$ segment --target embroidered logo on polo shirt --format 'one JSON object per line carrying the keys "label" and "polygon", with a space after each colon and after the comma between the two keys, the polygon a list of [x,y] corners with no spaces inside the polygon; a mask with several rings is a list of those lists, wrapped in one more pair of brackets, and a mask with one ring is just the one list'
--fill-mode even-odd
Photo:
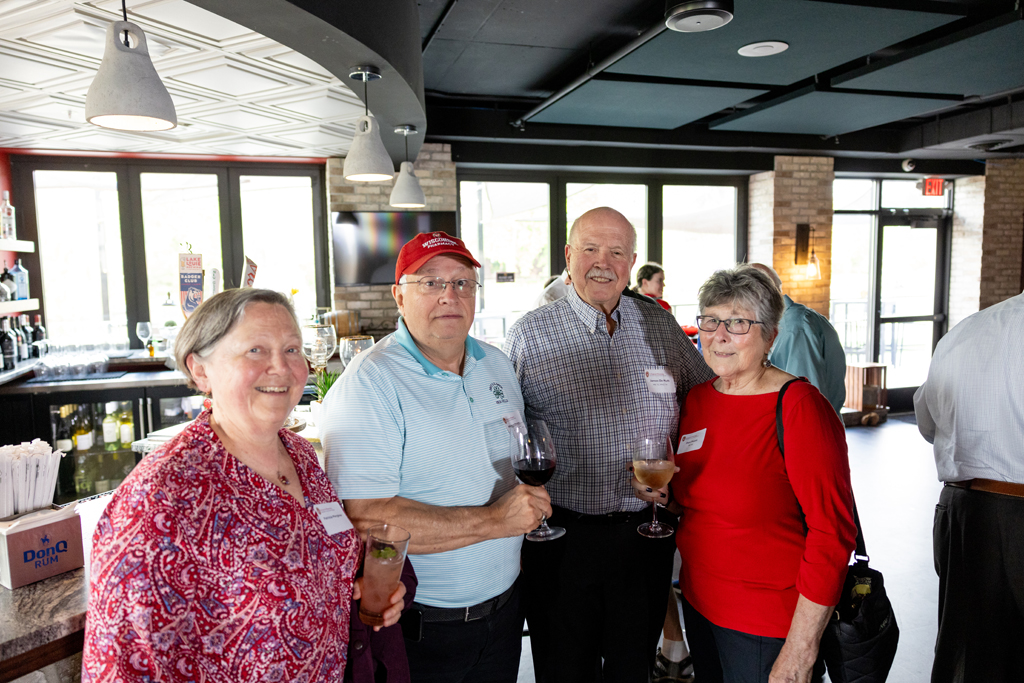
{"label": "embroidered logo on polo shirt", "polygon": [[504,394],[503,387],[498,383],[492,383],[489,388],[496,400],[496,404],[508,403],[508,399],[506,399]]}

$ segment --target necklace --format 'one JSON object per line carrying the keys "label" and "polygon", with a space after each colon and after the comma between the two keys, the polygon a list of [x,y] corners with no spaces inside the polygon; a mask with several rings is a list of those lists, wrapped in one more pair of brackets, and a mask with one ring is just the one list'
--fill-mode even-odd
{"label": "necklace", "polygon": [[279,480],[283,486],[289,486],[290,482],[289,478],[278,469],[277,475]]}

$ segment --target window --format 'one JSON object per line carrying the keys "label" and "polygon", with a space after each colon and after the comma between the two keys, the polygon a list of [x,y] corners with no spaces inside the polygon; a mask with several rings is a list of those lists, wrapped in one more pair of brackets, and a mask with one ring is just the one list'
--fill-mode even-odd
{"label": "window", "polygon": [[36,170],[33,174],[40,260],[47,265],[41,272],[43,288],[42,300],[47,316],[45,321],[49,337],[59,343],[128,343],[128,338],[117,177],[115,173]]}
{"label": "window", "polygon": [[699,287],[717,270],[732,267],[736,264],[735,247],[737,190],[731,186],[684,186],[666,185],[663,190],[663,250],[662,263],[666,276],[664,299],[669,302],[677,319],[681,324],[692,325],[698,312],[697,299]]}

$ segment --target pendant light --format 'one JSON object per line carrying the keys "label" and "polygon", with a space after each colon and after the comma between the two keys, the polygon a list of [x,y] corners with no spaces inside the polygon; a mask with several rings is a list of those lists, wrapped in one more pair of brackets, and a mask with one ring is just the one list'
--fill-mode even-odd
{"label": "pendant light", "polygon": [[[128,131],[159,131],[174,128],[177,124],[175,108],[169,94],[153,66],[144,32],[135,24],[127,21],[125,0],[122,0],[123,21],[115,21],[107,27],[104,55],[99,69],[87,93],[85,111],[86,120],[100,127]],[[134,46],[129,44],[129,34],[134,38]]]}
{"label": "pendant light", "polygon": [[811,253],[808,259],[806,271],[806,278],[810,280],[821,280],[821,271],[820,262],[815,252],[813,244],[813,234],[814,230],[812,225],[810,238],[811,242]]}
{"label": "pendant light", "polygon": [[405,159],[401,164],[400,171],[393,188],[390,198],[390,205],[397,208],[425,208],[425,198],[424,193],[414,172],[414,163],[409,161],[408,136],[417,134],[416,127],[409,125],[404,125],[394,128],[395,133],[403,135],[405,139]]}
{"label": "pendant light", "polygon": [[372,66],[358,66],[351,69],[350,78],[364,82],[364,115],[356,122],[356,133],[344,162],[343,173],[346,180],[360,182],[369,182],[389,180],[395,175],[393,163],[382,142],[378,121],[368,113],[368,81],[381,79],[381,75],[378,69]]}

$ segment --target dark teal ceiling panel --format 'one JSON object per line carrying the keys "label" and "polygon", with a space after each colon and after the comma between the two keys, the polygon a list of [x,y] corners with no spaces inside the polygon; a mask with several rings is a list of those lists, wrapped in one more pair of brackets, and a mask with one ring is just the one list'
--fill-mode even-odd
{"label": "dark teal ceiling panel", "polygon": [[978,28],[985,31],[970,30],[924,46],[890,60],[884,60],[832,80],[833,85],[857,89],[987,96],[991,94],[1024,86],[1024,22],[1016,16],[1010,21],[1000,18]]}
{"label": "dark teal ceiling panel", "polygon": [[765,93],[765,90],[738,88],[591,80],[530,119],[534,122],[644,128],[673,129]]}
{"label": "dark teal ceiling panel", "polygon": [[825,91],[816,91],[811,87],[719,120],[710,125],[710,129],[733,131],[812,134],[831,136],[868,128],[940,109],[954,104],[956,100],[933,98],[915,98],[873,94]]}
{"label": "dark teal ceiling panel", "polygon": [[[666,31],[610,67],[611,72],[665,77],[775,85],[788,85],[961,18],[956,15],[802,0],[735,0],[735,19],[719,29],[701,33],[682,33]],[[740,56],[737,51],[746,44],[770,40],[789,43],[789,49],[777,55],[753,58]]]}

